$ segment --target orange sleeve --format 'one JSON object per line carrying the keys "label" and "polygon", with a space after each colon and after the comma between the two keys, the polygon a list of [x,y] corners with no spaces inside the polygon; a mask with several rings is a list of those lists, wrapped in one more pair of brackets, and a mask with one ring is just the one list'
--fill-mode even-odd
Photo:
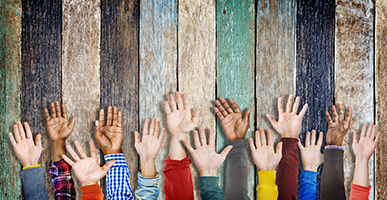
{"label": "orange sleeve", "polygon": [[95,185],[84,186],[79,189],[83,192],[82,193],[81,199],[84,200],[102,200],[104,196],[102,192],[99,184],[95,184]]}

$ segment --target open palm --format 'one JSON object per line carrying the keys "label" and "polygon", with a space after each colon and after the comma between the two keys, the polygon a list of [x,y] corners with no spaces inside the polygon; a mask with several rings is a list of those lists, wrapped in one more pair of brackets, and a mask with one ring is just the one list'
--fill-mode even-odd
{"label": "open palm", "polygon": [[354,135],[352,147],[355,155],[360,158],[366,158],[368,161],[374,152],[377,145],[377,143],[380,137],[380,132],[378,132],[375,136],[377,126],[372,123],[371,122],[367,132],[366,134],[367,124],[368,123],[365,123],[362,130],[360,138],[358,141],[358,137],[356,133],[354,133]]}
{"label": "open palm", "polygon": [[162,145],[163,138],[165,133],[164,127],[161,131],[161,133],[159,137],[160,127],[160,122],[153,118],[148,132],[149,123],[149,119],[146,120],[144,125],[142,141],[139,133],[135,131],[135,147],[139,155],[144,158],[150,158],[154,160],[155,160],[160,149]]}
{"label": "open palm", "polygon": [[323,134],[324,133],[320,132],[319,137],[317,143],[315,142],[316,140],[316,131],[312,129],[312,136],[309,131],[308,133],[307,131],[305,142],[305,147],[303,146],[302,145],[300,141],[298,141],[298,145],[301,153],[302,163],[303,161],[304,170],[309,170],[317,172],[317,169],[320,164],[323,163],[324,159],[323,154],[321,154],[320,149],[322,144],[323,138]]}
{"label": "open palm", "polygon": [[252,154],[253,159],[255,164],[258,168],[260,170],[275,170],[276,167],[279,163],[282,157],[282,142],[278,143],[277,147],[276,152],[274,152],[272,135],[270,130],[267,130],[267,141],[265,134],[264,129],[260,128],[259,133],[257,130],[255,133],[255,146],[252,138],[249,139],[250,146]]}
{"label": "open palm", "polygon": [[76,117],[73,118],[69,124],[68,120],[67,111],[65,105],[66,104],[62,104],[62,109],[61,111],[60,105],[58,101],[56,101],[54,106],[54,102],[51,102],[51,117],[50,115],[47,108],[45,108],[45,114],[47,126],[48,131],[52,141],[56,141],[65,140],[69,137],[74,128]]}
{"label": "open palm", "polygon": [[346,118],[344,120],[344,111],[341,104],[338,105],[339,111],[339,116],[337,113],[336,108],[333,104],[332,109],[333,121],[332,119],[327,111],[325,112],[328,123],[328,131],[326,136],[327,144],[330,145],[341,145],[342,141],[344,137],[347,133],[349,129],[350,125],[351,115],[352,117],[351,107],[348,107],[347,114]]}

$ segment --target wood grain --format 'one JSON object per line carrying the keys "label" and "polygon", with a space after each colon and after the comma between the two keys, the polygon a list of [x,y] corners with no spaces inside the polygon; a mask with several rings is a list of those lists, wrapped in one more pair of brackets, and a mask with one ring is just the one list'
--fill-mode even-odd
{"label": "wood grain", "polygon": [[[61,45],[62,41],[61,37],[62,29],[62,5],[61,1],[42,0],[38,1],[24,0],[22,2],[22,94],[22,102],[21,106],[22,112],[22,121],[28,122],[34,135],[42,134],[42,139],[43,151],[41,155],[41,164],[48,169],[51,158],[51,140],[47,132],[44,114],[44,108],[48,107],[50,102],[58,100],[61,101],[61,95],[62,91],[61,82]],[[54,195],[50,173],[45,173],[48,194],[52,200]]]}
{"label": "wood grain", "polygon": [[387,106],[386,98],[387,82],[386,78],[387,76],[387,52],[386,48],[387,44],[387,2],[382,0],[376,1],[375,24],[375,96],[376,102],[375,106],[376,112],[376,123],[378,126],[378,131],[380,131],[382,135],[379,140],[375,155],[376,160],[375,167],[375,199],[384,199],[387,195],[386,186],[387,188],[387,170],[386,166],[387,160],[387,140],[386,136],[387,130]]}
{"label": "wood grain", "polygon": [[22,195],[21,177],[20,176],[21,166],[16,156],[13,152],[13,148],[10,142],[8,135],[9,132],[13,132],[13,124],[20,120],[21,114],[21,50],[21,26],[22,6],[21,1],[17,0],[12,1],[0,1],[0,134],[0,160],[3,162],[0,167],[0,199],[21,199]]}
{"label": "wood grain", "polygon": [[138,86],[139,78],[139,17],[139,1],[135,0],[105,0],[101,1],[101,23],[101,85],[100,98],[101,108],[107,109],[109,105],[118,107],[123,113],[124,141],[122,145],[122,150],[125,155],[128,166],[131,173],[130,182],[132,190],[135,191],[137,184],[138,156],[134,146],[134,131],[139,130],[138,126],[139,122],[139,102],[138,104],[139,90]]}
{"label": "wood grain", "polygon": [[[63,85],[63,101],[66,105],[70,119],[77,116],[77,119],[74,130],[67,140],[67,144],[73,145],[74,140],[78,140],[89,155],[89,147],[88,143],[92,138],[94,141],[94,131],[95,121],[98,117],[100,106],[100,34],[101,32],[100,27],[101,23],[100,2],[97,0],[86,1],[80,0],[65,0],[63,3],[63,32],[62,55],[63,71],[62,75]],[[77,199],[80,199],[81,194],[79,181],[76,179],[75,174],[71,174],[75,181],[75,187],[77,191]],[[99,151],[97,151],[97,157],[99,157]]]}
{"label": "wood grain", "polygon": [[[155,117],[161,122],[161,126],[167,128],[167,120],[163,105],[164,101],[168,100],[168,94],[177,90],[177,17],[178,17],[176,0],[141,0],[140,7],[140,96],[140,127],[142,127],[146,119]],[[168,158],[170,134],[167,131],[160,151],[156,160],[156,169],[160,175],[159,183],[160,191],[159,199],[165,199],[164,188],[164,177],[163,170],[165,166],[163,161]]]}
{"label": "wood grain", "polygon": [[[215,0],[198,1],[194,0],[188,0],[186,1],[179,1],[178,32],[179,43],[178,44],[178,85],[180,93],[185,93],[189,95],[192,109],[197,109],[200,111],[199,126],[207,129],[211,128],[216,130],[216,123],[214,113],[212,109],[214,105],[215,95],[216,61],[216,19]],[[200,174],[194,163],[191,163],[191,170],[193,178],[195,199],[200,199],[200,191],[198,187],[199,178]],[[190,137],[192,144],[194,138]]]}
{"label": "wood grain", "polygon": [[[337,103],[341,103],[346,106],[352,106],[352,113],[351,127],[343,141],[343,145],[346,150],[344,156],[344,170],[346,194],[349,198],[351,181],[353,180],[355,157],[352,151],[352,133],[356,132],[360,134],[363,123],[369,123],[374,121],[374,94],[373,90],[374,78],[374,40],[373,35],[374,9],[373,0],[367,0],[363,1],[357,0],[346,1],[340,0],[336,0],[335,43],[335,99]],[[372,186],[370,193],[370,199],[374,199],[374,155],[369,161],[370,177],[370,186]]]}
{"label": "wood grain", "polygon": [[[218,0],[216,4],[217,36],[217,97],[233,98],[244,113],[249,108],[254,108],[255,104],[254,89],[255,81],[254,83],[255,64],[254,60],[255,54],[254,50],[255,38],[255,3],[251,0],[232,1],[224,0]],[[255,167],[249,152],[248,172],[249,176],[248,183],[249,188],[248,196],[253,199],[255,191]],[[220,151],[226,146],[227,139],[224,135],[219,120],[217,120],[217,150]],[[225,172],[224,162],[218,171],[219,177],[219,182],[222,189],[224,188],[225,180],[224,174]],[[254,124],[255,118],[254,113],[251,113],[250,120],[250,125],[246,138],[252,137],[254,130]]]}

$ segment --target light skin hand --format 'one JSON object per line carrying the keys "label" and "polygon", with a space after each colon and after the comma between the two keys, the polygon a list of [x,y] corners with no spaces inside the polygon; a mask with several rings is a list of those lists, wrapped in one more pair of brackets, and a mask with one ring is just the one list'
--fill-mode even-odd
{"label": "light skin hand", "polygon": [[146,177],[155,177],[157,173],[155,165],[155,160],[160,149],[162,145],[163,138],[165,134],[165,130],[163,127],[159,136],[160,130],[160,122],[153,118],[148,132],[149,123],[149,119],[146,119],[144,126],[143,133],[142,142],[141,137],[139,133],[135,131],[135,147],[137,151],[140,156],[141,168],[141,173]]}
{"label": "light skin hand", "polygon": [[191,111],[189,99],[187,94],[183,94],[183,101],[180,94],[181,93],[177,92],[175,94],[176,98],[176,102],[173,94],[169,94],[170,104],[166,101],[164,102],[164,106],[167,116],[167,120],[168,128],[172,136],[171,141],[170,147],[169,156],[171,160],[179,160],[184,159],[187,155],[186,151],[183,144],[180,142],[187,141],[189,132],[193,130],[197,125],[198,121],[198,117],[199,111],[195,110],[191,116]]}
{"label": "light skin hand", "polygon": [[69,124],[68,119],[67,110],[65,104],[62,104],[62,111],[61,109],[59,101],[51,102],[51,117],[47,108],[44,109],[47,127],[48,132],[53,143],[53,161],[55,162],[61,160],[61,155],[66,153],[65,146],[65,141],[69,136],[72,132],[74,128],[76,117],[73,118]]}
{"label": "light skin hand", "polygon": [[249,126],[249,122],[250,114],[252,110],[251,108],[246,111],[244,115],[243,114],[236,103],[232,98],[229,98],[229,101],[232,107],[232,109],[224,98],[220,97],[219,100],[215,100],[216,107],[213,108],[220,120],[223,131],[225,135],[229,141],[244,140]]}
{"label": "light skin hand", "polygon": [[122,123],[123,119],[122,112],[118,110],[115,106],[113,110],[110,105],[108,108],[108,113],[106,123],[105,122],[105,114],[102,108],[100,112],[99,121],[96,121],[95,134],[96,141],[98,142],[99,146],[105,155],[122,153],[121,147],[123,140],[123,125]]}
{"label": "light skin hand", "polygon": [[16,155],[24,167],[30,166],[33,165],[37,165],[42,151],[42,147],[41,136],[39,133],[36,137],[36,145],[35,145],[31,131],[29,125],[25,121],[24,125],[26,132],[25,134],[25,132],[21,123],[22,122],[17,122],[17,125],[14,125],[14,129],[15,139],[12,134],[13,133],[9,133],[9,137]]}
{"label": "light skin hand", "polygon": [[200,136],[200,141],[199,136],[197,131],[194,131],[194,137],[196,149],[195,151],[188,142],[184,140],[184,143],[191,155],[197,168],[199,169],[201,176],[217,176],[217,171],[219,167],[223,162],[232,148],[232,145],[227,146],[220,155],[215,152],[215,137],[213,129],[209,129],[209,141],[207,145],[206,134],[202,128],[199,128]]}
{"label": "light skin hand", "polygon": [[325,112],[326,117],[329,125],[327,135],[326,137],[327,145],[336,145],[340,146],[342,145],[342,141],[344,137],[347,133],[349,129],[352,115],[352,108],[348,107],[347,111],[347,115],[345,119],[345,115],[344,110],[342,105],[340,104],[338,105],[339,115],[337,114],[336,108],[333,104],[332,109],[333,121],[330,116],[328,111]]}
{"label": "light skin hand", "polygon": [[359,139],[356,133],[354,133],[352,148],[354,153],[356,156],[355,171],[354,176],[353,183],[361,186],[368,187],[369,185],[368,162],[370,158],[374,152],[380,137],[380,132],[377,133],[376,138],[375,137],[377,126],[371,123],[367,131],[367,122],[364,125]]}
{"label": "light skin hand", "polygon": [[298,116],[297,113],[298,108],[299,104],[301,98],[297,97],[292,110],[293,99],[293,95],[290,95],[288,99],[287,105],[286,112],[284,112],[283,107],[283,101],[281,96],[278,100],[278,104],[279,118],[278,123],[274,118],[274,117],[268,114],[266,115],[268,119],[276,131],[281,134],[282,137],[298,138],[298,136],[301,130],[302,119],[308,107],[307,103],[303,107]]}
{"label": "light skin hand", "polygon": [[321,154],[320,150],[323,140],[323,134],[324,133],[320,132],[319,137],[317,143],[315,142],[316,140],[316,131],[312,129],[312,134],[309,133],[311,132],[307,132],[306,137],[305,143],[305,147],[302,145],[300,141],[298,141],[298,144],[301,154],[304,170],[312,171],[317,172],[318,167],[323,163],[324,159],[323,154]]}
{"label": "light skin hand", "polygon": [[91,185],[98,184],[98,181],[107,174],[108,170],[112,167],[115,162],[114,160],[107,162],[104,166],[100,167],[97,161],[96,150],[93,142],[90,140],[90,151],[91,157],[88,157],[85,153],[79,142],[75,141],[74,143],[81,158],[79,158],[77,154],[68,144],[66,147],[68,151],[71,156],[75,161],[73,161],[65,155],[62,155],[63,159],[71,166],[76,176],[80,182],[82,186],[86,186]]}
{"label": "light skin hand", "polygon": [[255,164],[258,168],[260,170],[275,170],[275,169],[279,163],[282,157],[282,142],[281,142],[277,144],[276,153],[274,152],[272,135],[270,130],[267,130],[267,139],[263,128],[260,128],[260,130],[255,132],[255,142],[256,146],[254,146],[253,138],[250,138],[249,141],[253,159]]}

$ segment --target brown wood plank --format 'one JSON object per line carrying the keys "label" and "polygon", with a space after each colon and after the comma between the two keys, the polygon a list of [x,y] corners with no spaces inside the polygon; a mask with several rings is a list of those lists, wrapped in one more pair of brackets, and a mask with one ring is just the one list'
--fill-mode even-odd
{"label": "brown wood plank", "polygon": [[[94,140],[94,125],[98,115],[100,107],[100,31],[101,20],[100,5],[99,0],[84,1],[82,0],[65,0],[63,3],[63,30],[62,57],[63,69],[62,73],[63,87],[63,101],[66,105],[70,119],[77,116],[77,119],[74,130],[67,140],[67,143],[72,145],[75,140],[79,141],[88,154],[89,150],[88,142],[92,139]],[[79,181],[76,178],[74,173],[72,176],[75,180],[75,187],[77,191],[77,199],[80,199],[81,194]]]}
{"label": "brown wood plank", "polygon": [[[200,114],[198,126],[207,129],[211,128],[216,130],[216,125],[215,116],[213,110],[215,95],[216,61],[216,28],[215,1],[211,0],[199,1],[191,0],[179,1],[178,32],[179,43],[178,44],[178,86],[181,93],[189,94],[191,104],[191,108],[200,110]],[[198,188],[198,178],[200,174],[194,163],[191,163],[191,170],[193,178],[195,199],[200,199],[200,191]],[[190,142],[193,143],[193,137],[190,137]]]}
{"label": "brown wood plank", "polygon": [[[346,150],[344,156],[344,170],[346,193],[348,199],[350,192],[350,185],[353,177],[355,162],[355,157],[352,151],[352,132],[360,133],[363,124],[374,121],[374,45],[374,5],[372,0],[350,0],[352,1],[336,0],[336,6],[335,55],[335,99],[336,103],[342,103],[345,107],[352,106],[352,114],[351,127],[343,141],[343,145]],[[372,156],[369,163],[370,177],[370,184],[372,188],[370,192],[370,199],[374,199],[374,156]]]}
{"label": "brown wood plank", "polygon": [[376,160],[375,167],[375,199],[385,199],[387,195],[387,190],[386,192],[387,184],[387,140],[386,136],[387,130],[387,101],[386,103],[387,95],[387,48],[387,1],[383,0],[376,0],[375,25],[375,79],[376,119],[376,123],[378,126],[378,130],[384,135],[380,139],[376,151],[375,156]]}

